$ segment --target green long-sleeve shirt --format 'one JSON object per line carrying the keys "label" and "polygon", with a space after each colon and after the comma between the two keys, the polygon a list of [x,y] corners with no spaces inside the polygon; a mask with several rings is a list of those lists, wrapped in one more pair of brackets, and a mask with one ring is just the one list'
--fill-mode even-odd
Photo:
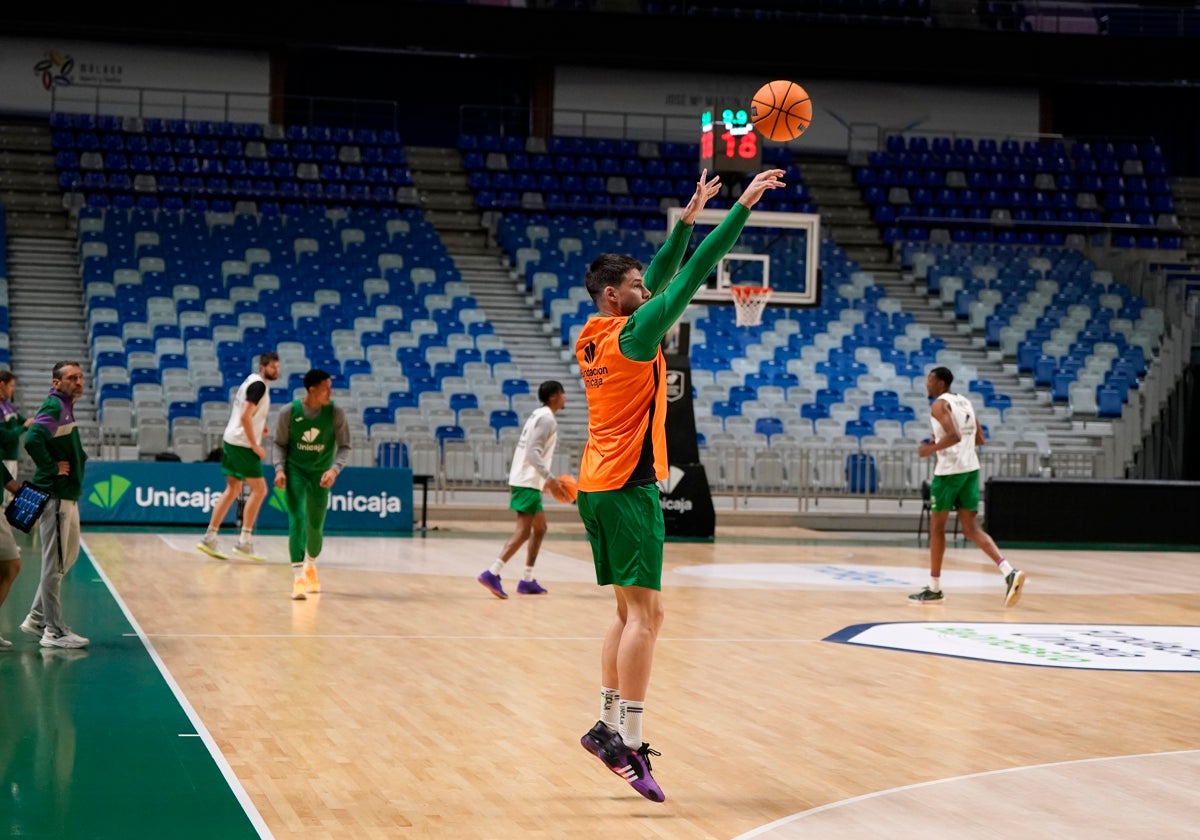
{"label": "green long-sleeve shirt", "polygon": [[[57,392],[51,392],[41,406],[24,437],[24,448],[36,465],[36,470],[29,483],[61,499],[78,500],[82,494],[84,467],[87,457],[82,445],[70,403],[63,404],[64,397]],[[69,463],[68,475],[58,475],[58,464],[61,460]]]}
{"label": "green long-sleeve shirt", "polygon": [[704,239],[681,270],[680,266],[694,227],[681,222],[676,224],[669,237],[643,273],[643,282],[653,296],[630,316],[620,338],[621,353],[632,360],[649,361],[655,357],[660,343],[670,329],[681,316],[699,288],[722,257],[730,251],[741,232],[751,211],[743,205],[737,202],[720,223]]}

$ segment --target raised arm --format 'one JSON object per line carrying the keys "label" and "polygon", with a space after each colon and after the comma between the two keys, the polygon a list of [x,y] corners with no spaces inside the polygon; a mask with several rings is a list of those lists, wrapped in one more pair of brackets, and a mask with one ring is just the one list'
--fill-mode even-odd
{"label": "raised arm", "polygon": [[752,208],[768,190],[785,186],[781,179],[784,169],[771,169],[758,174],[745,189],[726,217],[700,244],[691,258],[670,284],[644,304],[632,315],[620,338],[622,351],[628,358],[645,361],[653,358],[659,343],[682,313],[722,256],[729,252],[742,230]]}
{"label": "raised arm", "polygon": [[657,253],[643,274],[643,282],[652,295],[661,291],[677,273],[684,257],[696,218],[709,200],[720,191],[720,177],[707,178],[707,170],[703,170],[694,192],[667,240]]}

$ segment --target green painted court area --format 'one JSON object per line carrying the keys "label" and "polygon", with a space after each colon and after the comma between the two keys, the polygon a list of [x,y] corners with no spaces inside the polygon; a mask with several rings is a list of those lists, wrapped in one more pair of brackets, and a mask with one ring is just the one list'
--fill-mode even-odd
{"label": "green painted court area", "polygon": [[45,649],[18,628],[38,587],[39,549],[20,533],[23,569],[0,612],[0,631],[14,646],[0,653],[0,834],[10,837],[61,840],[112,838],[255,838],[269,835],[256,812],[248,813],[239,799],[240,785],[235,790],[195,723],[90,559],[84,553],[64,583],[64,612],[71,627],[92,641],[84,650]]}

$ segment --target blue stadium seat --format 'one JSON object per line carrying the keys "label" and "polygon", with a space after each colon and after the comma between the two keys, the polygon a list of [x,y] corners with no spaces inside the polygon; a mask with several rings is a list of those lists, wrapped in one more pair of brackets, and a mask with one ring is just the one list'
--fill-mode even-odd
{"label": "blue stadium seat", "polygon": [[492,411],[489,417],[489,424],[499,437],[500,430],[509,427],[520,427],[520,422],[519,417],[515,411],[511,409],[498,409]]}
{"label": "blue stadium seat", "polygon": [[511,409],[513,396],[530,393],[530,385],[526,379],[511,378],[503,381],[501,387],[502,393],[509,398],[509,404]]}

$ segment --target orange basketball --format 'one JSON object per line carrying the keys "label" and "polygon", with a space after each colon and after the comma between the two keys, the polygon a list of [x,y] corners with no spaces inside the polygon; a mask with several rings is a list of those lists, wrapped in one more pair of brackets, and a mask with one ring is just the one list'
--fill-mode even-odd
{"label": "orange basketball", "polygon": [[810,125],[812,114],[811,98],[802,86],[787,80],[775,80],[764,85],[755,93],[750,106],[750,118],[759,132],[769,139],[777,141],[787,141],[799,137]]}
{"label": "orange basketball", "polygon": [[562,474],[557,477],[562,492],[551,491],[551,495],[557,500],[564,503],[575,503],[578,491],[578,482],[574,477],[568,474]]}

